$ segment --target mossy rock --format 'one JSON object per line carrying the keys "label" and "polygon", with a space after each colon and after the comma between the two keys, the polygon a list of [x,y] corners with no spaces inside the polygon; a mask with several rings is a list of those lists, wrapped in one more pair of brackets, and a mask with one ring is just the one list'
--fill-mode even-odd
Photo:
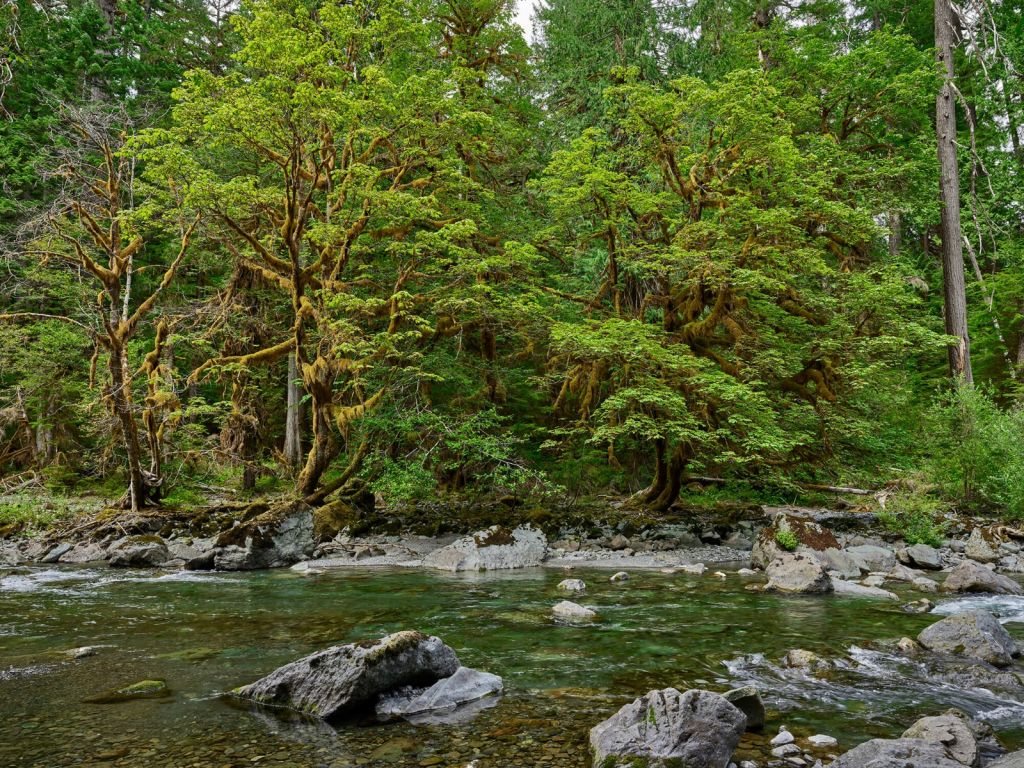
{"label": "mossy rock", "polygon": [[154,658],[199,663],[214,658],[220,654],[220,650],[204,647],[181,650],[159,655]]}

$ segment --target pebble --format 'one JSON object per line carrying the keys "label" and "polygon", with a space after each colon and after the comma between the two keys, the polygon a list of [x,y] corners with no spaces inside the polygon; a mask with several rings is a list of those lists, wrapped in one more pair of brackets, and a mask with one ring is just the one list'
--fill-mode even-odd
{"label": "pebble", "polygon": [[619,571],[621,572],[617,572],[610,577],[610,582],[624,582],[629,580],[629,574],[623,571]]}
{"label": "pebble", "polygon": [[835,746],[839,743],[836,738],[823,734],[816,734],[808,737],[807,741],[815,747],[822,748]]}
{"label": "pebble", "polygon": [[783,726],[777,735],[771,739],[770,743],[772,747],[777,747],[793,743],[795,739],[793,735]]}
{"label": "pebble", "polygon": [[771,750],[772,755],[779,758],[792,756],[801,754],[802,750],[795,743],[785,743],[780,746],[776,747]]}

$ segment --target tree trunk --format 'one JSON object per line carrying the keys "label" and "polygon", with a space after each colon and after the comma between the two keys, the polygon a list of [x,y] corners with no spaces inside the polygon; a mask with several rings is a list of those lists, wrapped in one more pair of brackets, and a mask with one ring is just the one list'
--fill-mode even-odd
{"label": "tree trunk", "polygon": [[293,351],[288,357],[287,404],[284,450],[285,459],[290,467],[297,468],[301,465],[303,456],[302,443],[302,414],[301,399],[302,395],[296,356]]}
{"label": "tree trunk", "polygon": [[948,356],[951,375],[969,385],[973,383],[967,317],[965,281],[960,215],[960,197],[956,141],[957,135],[955,102],[952,84],[954,76],[953,48],[953,14],[949,0],[935,0],[935,29],[936,58],[943,70],[944,82],[936,98],[937,151],[940,168],[941,229],[944,288],[945,328],[947,334],[958,339],[949,347]]}
{"label": "tree trunk", "polygon": [[149,495],[141,464],[141,450],[137,425],[134,418],[130,394],[124,373],[127,363],[127,355],[123,347],[117,346],[110,350],[108,367],[111,379],[109,394],[115,416],[119,423],[128,460],[129,480],[129,487],[123,505],[135,512],[146,505]]}
{"label": "tree trunk", "polygon": [[340,450],[332,432],[329,405],[317,397],[314,392],[312,406],[312,442],[304,465],[297,481],[299,496],[308,497],[317,491],[323,474]]}
{"label": "tree trunk", "polygon": [[682,483],[682,477],[687,465],[686,455],[682,446],[677,446],[667,467],[666,474],[666,480],[660,494],[651,504],[653,509],[661,511],[668,509],[678,499]]}
{"label": "tree trunk", "polygon": [[896,211],[890,211],[887,216],[889,232],[888,237],[888,249],[890,256],[896,257],[900,254],[902,246],[902,221],[900,212]]}

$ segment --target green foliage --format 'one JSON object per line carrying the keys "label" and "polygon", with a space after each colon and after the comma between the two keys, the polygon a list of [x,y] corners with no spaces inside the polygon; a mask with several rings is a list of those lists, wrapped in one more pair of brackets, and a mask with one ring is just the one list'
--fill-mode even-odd
{"label": "green foliage", "polygon": [[931,475],[949,498],[959,498],[973,504],[998,509],[1008,520],[1024,519],[1024,422],[1024,410],[1018,404],[1005,409],[996,403],[991,394],[980,388],[974,389],[961,386],[953,391],[946,402],[937,403],[931,413],[928,425],[929,436],[934,447],[929,466]]}
{"label": "green foliage", "polygon": [[886,508],[877,512],[876,517],[888,531],[903,538],[909,545],[922,544],[939,547],[945,543],[949,523],[941,518],[947,510],[947,505],[938,500],[921,493],[911,493],[894,494],[887,501]]}
{"label": "green foliage", "polygon": [[787,528],[780,528],[775,535],[775,540],[780,547],[786,551],[795,551],[799,545],[799,541],[795,533]]}

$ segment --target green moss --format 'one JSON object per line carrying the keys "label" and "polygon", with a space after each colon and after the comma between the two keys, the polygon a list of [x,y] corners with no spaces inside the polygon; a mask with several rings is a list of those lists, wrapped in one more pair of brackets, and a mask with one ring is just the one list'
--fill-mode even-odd
{"label": "green moss", "polygon": [[780,528],[775,535],[775,539],[779,546],[783,549],[791,552],[796,550],[799,544],[799,540],[794,532],[788,529]]}

